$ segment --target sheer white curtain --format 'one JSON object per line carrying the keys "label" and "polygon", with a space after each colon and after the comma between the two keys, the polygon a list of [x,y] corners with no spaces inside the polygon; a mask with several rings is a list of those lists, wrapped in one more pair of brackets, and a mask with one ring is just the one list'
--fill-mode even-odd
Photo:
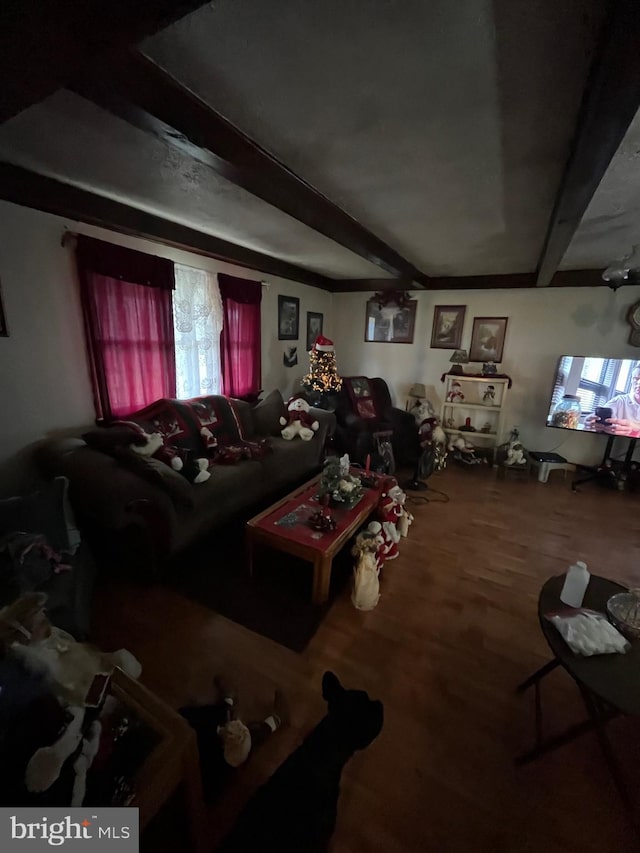
{"label": "sheer white curtain", "polygon": [[175,264],[175,288],[173,295],[177,397],[185,399],[197,396],[221,393],[220,335],[223,322],[222,302],[216,276],[203,270]]}

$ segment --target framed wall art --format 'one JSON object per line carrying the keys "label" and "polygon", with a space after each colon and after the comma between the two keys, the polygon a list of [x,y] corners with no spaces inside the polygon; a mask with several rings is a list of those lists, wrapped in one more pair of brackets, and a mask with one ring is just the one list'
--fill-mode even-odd
{"label": "framed wall art", "polygon": [[494,362],[498,363],[502,361],[508,317],[475,317],[473,323],[473,329],[468,361],[475,362]]}
{"label": "framed wall art", "polygon": [[299,336],[299,298],[282,295],[278,295],[278,340],[298,340]]}
{"label": "framed wall art", "polygon": [[310,351],[314,342],[318,336],[322,334],[323,330],[323,314],[318,312],[307,312],[306,317],[306,347],[307,351]]}
{"label": "framed wall art", "polygon": [[457,349],[461,347],[466,306],[461,305],[447,306],[437,304],[434,308],[434,313],[430,348]]}
{"label": "framed wall art", "polygon": [[379,300],[371,299],[366,302],[365,336],[365,342],[413,343],[417,304],[415,300],[408,301],[403,305],[398,305],[392,302],[381,304]]}

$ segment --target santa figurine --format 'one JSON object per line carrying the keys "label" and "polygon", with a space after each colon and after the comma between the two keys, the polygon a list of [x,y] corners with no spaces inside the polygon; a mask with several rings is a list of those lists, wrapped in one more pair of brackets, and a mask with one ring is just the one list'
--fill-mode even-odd
{"label": "santa figurine", "polygon": [[447,402],[459,403],[464,401],[464,396],[461,385],[458,381],[454,381],[447,395]]}
{"label": "santa figurine", "polygon": [[382,535],[384,536],[386,549],[385,556],[385,561],[395,559],[399,553],[398,544],[402,535],[398,529],[398,524],[403,515],[404,510],[399,497],[405,494],[391,477],[383,483],[381,497],[377,509],[377,518],[382,526]]}

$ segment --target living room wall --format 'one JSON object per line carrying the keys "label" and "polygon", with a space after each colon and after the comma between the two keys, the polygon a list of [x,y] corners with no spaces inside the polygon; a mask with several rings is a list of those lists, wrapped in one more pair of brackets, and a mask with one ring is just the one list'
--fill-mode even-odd
{"label": "living room wall", "polygon": [[[78,288],[72,250],[60,246],[64,228],[169,258],[188,265],[266,281],[262,305],[262,384],[265,389],[279,388],[286,397],[296,388],[309,363],[305,353],[306,311],[323,312],[326,332],[331,333],[331,294],[308,286],[261,274],[217,261],[0,201],[0,280],[10,337],[0,337],[0,398],[2,405],[0,424],[0,495],[31,486],[37,477],[31,461],[34,443],[48,436],[73,432],[92,423],[95,416],[88,374]],[[277,341],[277,298],[280,293],[300,298],[300,338],[298,342]],[[291,369],[283,366],[283,352],[297,343],[300,363]]]}
{"label": "living room wall", "polygon": [[[505,424],[508,429],[517,424],[526,447],[538,450],[555,450],[573,462],[588,463],[599,461],[604,449],[604,438],[548,429],[545,425],[557,359],[562,354],[597,355],[615,357],[640,358],[640,349],[628,345],[629,327],[625,320],[628,307],[640,298],[640,287],[625,287],[615,292],[603,287],[513,290],[413,292],[418,301],[414,344],[364,343],[365,303],[373,294],[334,294],[334,327],[338,367],[343,375],[381,376],[386,379],[396,404],[404,408],[410,386],[420,381],[431,387],[430,397],[438,412],[442,401],[441,375],[449,369],[452,350],[430,349],[434,305],[467,305],[461,346],[469,350],[474,316],[507,316],[509,320],[501,369],[512,377],[513,383],[507,402]],[[475,365],[465,367],[470,373]]]}

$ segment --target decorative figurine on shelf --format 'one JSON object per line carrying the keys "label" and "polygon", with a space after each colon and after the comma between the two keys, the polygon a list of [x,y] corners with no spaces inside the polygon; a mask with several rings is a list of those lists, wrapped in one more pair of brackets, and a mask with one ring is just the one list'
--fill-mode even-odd
{"label": "decorative figurine on shelf", "polygon": [[462,436],[457,436],[449,445],[449,452],[454,460],[466,465],[472,465],[481,464],[482,459],[475,455],[475,447]]}
{"label": "decorative figurine on shelf", "polygon": [[493,384],[489,384],[484,392],[482,400],[483,404],[489,406],[495,406],[495,387]]}
{"label": "decorative figurine on shelf", "polygon": [[455,422],[453,418],[447,418],[446,423],[446,428],[451,429],[451,430],[455,429]]}
{"label": "decorative figurine on shelf", "polygon": [[495,363],[491,361],[483,363],[482,370],[483,375],[493,375],[497,374],[497,367]]}
{"label": "decorative figurine on shelf", "polygon": [[492,427],[491,423],[487,421],[481,428],[480,431],[482,433],[486,433],[488,434],[492,432]]}
{"label": "decorative figurine on shelf", "polygon": [[475,427],[471,425],[471,419],[472,418],[468,417],[465,420],[465,424],[460,426],[460,430],[462,431],[471,432],[475,432],[477,431]]}
{"label": "decorative figurine on shelf", "polygon": [[356,609],[367,611],[375,608],[379,600],[379,568],[377,562],[377,552],[383,540],[381,534],[366,530],[359,532],[351,552],[357,560],[354,570],[354,579],[351,599]]}
{"label": "decorative figurine on shelf", "polygon": [[464,401],[464,395],[462,392],[461,384],[457,381],[454,381],[447,395],[447,402],[459,403]]}

